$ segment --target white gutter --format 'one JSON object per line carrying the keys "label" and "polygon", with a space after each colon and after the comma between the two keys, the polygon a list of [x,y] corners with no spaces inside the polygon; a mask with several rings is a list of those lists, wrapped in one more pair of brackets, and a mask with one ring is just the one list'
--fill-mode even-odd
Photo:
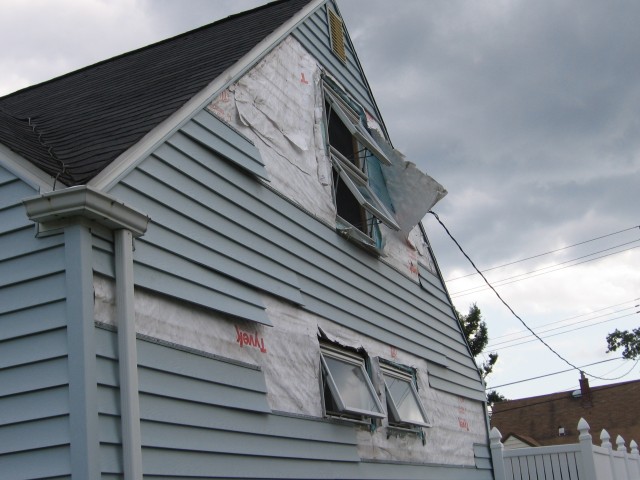
{"label": "white gutter", "polygon": [[133,238],[145,234],[150,218],[114,198],[87,186],[79,186],[56,191],[23,200],[29,218],[38,224],[39,234],[43,235],[55,233],[71,225],[82,224],[90,228],[96,227],[113,231],[116,292],[116,313],[118,341],[118,351],[123,461],[123,471],[125,480],[142,480],[140,417],[138,389],[137,358],[134,301],[133,260]]}

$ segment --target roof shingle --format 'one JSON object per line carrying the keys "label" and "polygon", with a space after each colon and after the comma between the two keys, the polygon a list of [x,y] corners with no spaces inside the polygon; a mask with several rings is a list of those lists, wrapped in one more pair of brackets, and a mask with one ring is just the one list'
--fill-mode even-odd
{"label": "roof shingle", "polygon": [[280,0],[143,48],[118,56],[0,98],[0,142],[4,144],[46,172],[68,185],[85,184],[116,158],[178,109],[271,33],[305,6],[311,0]]}

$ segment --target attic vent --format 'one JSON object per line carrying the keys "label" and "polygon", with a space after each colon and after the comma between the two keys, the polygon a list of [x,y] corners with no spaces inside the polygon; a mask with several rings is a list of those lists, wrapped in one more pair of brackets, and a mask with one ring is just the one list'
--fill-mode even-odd
{"label": "attic vent", "polygon": [[339,16],[334,11],[329,9],[328,11],[332,52],[333,51],[344,63],[347,60],[345,48],[343,23]]}

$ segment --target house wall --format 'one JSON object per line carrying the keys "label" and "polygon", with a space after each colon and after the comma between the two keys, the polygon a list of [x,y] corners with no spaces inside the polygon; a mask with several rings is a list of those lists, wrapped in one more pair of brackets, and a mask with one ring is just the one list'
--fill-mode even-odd
{"label": "house wall", "polygon": [[[402,351],[391,351],[390,346],[376,339],[364,337],[349,329],[268,296],[263,298],[274,327],[263,327],[172,300],[150,292],[139,290],[136,294],[136,328],[140,334],[202,352],[259,367],[266,385],[265,397],[269,411],[322,418],[318,333],[319,326],[341,344],[363,347],[372,358],[381,357],[417,368],[419,393],[434,426],[425,430],[425,443],[416,435],[394,435],[389,439],[385,419],[373,434],[369,428],[356,428],[360,459],[407,461],[419,463],[474,465],[474,443],[482,443],[486,437],[482,404],[430,388],[426,362],[420,358]],[[96,289],[96,320],[103,324],[114,325],[113,284],[107,278],[97,277],[95,281]],[[258,336],[260,348],[240,343],[238,337],[238,330]],[[381,394],[382,379],[374,375],[374,382]]]}
{"label": "house wall", "polygon": [[68,366],[64,235],[59,235],[36,240],[34,225],[27,217],[21,200],[39,192],[0,166],[0,476],[3,480],[31,478],[66,478],[71,474],[69,396],[70,376]]}
{"label": "house wall", "polygon": [[371,114],[379,118],[379,113],[374,99],[370,92],[367,81],[358,61],[356,53],[350,40],[345,41],[345,47],[347,60],[344,64],[331,50],[330,43],[327,10],[326,4],[319,8],[304,22],[293,31],[292,35],[319,64],[332,76]]}
{"label": "house wall", "polygon": [[[640,443],[640,419],[635,409],[627,407],[640,403],[640,380],[633,381],[590,388],[590,397],[580,395],[580,391],[569,391],[502,402],[495,404],[490,424],[506,434],[513,433],[533,438],[541,445],[556,445],[573,443],[579,434],[576,426],[581,417],[589,423],[593,435],[597,437],[604,428],[614,440],[619,434],[628,444],[633,440]],[[559,436],[559,426],[564,428],[564,435]]]}
{"label": "house wall", "polygon": [[[285,475],[292,478],[426,478],[449,478],[490,479],[490,466],[485,463],[486,450],[476,445],[476,463],[456,467],[434,464],[421,467],[419,462],[387,463],[367,459],[362,450],[361,437],[369,433],[364,429],[343,423],[327,421],[316,417],[272,411],[269,405],[269,386],[260,367],[159,340],[139,334],[138,346],[140,385],[140,399],[144,478],[209,477],[214,470],[217,478],[281,478]],[[121,469],[116,335],[108,325],[100,324],[96,330],[98,371],[102,479],[120,478]],[[439,449],[436,437],[428,437],[424,451]]]}
{"label": "house wall", "polygon": [[[385,262],[335,233],[331,211],[320,215],[263,178],[269,177],[271,151],[253,143],[204,109],[191,119],[108,192],[153,218],[145,236],[135,241],[134,265],[144,478],[232,477],[267,478],[293,477],[491,479],[487,463],[482,384],[424,244],[405,251],[395,238],[398,255],[411,251],[424,257],[427,268]],[[109,233],[79,225],[68,227],[64,234],[36,239],[20,201],[38,192],[0,168],[0,349],[0,472],[8,478],[70,478],[92,478],[98,469],[105,479],[122,478],[118,369],[113,306],[113,245]],[[321,418],[318,328],[347,345],[364,347],[371,356],[389,358],[417,368],[420,394],[433,423],[423,440],[415,434],[388,435],[384,421],[374,433],[369,427]],[[293,34],[372,115],[377,112],[352,50],[345,68],[326,50],[324,7]],[[320,170],[316,174],[327,207],[330,192]]]}
{"label": "house wall", "polygon": [[[423,286],[337,234],[335,230],[264,185],[237,162],[217,151],[223,137],[234,132],[219,133],[223,123],[203,110],[110,191],[112,195],[149,215],[152,219],[146,234],[135,241],[134,266],[137,331],[143,335],[260,368],[266,387],[264,397],[270,413],[263,415],[334,424],[322,418],[319,378],[318,327],[346,343],[364,347],[373,356],[380,356],[418,367],[421,395],[435,426],[426,430],[426,445],[415,435],[388,438],[383,427],[373,434],[363,427],[343,425],[355,439],[348,457],[361,459],[357,467],[342,465],[339,476],[361,476],[368,461],[405,461],[407,476],[421,464],[434,472],[442,465],[490,477],[487,467],[477,468],[477,444],[486,443],[482,387],[439,281],[427,268],[421,273]],[[94,235],[94,286],[96,294],[96,321],[113,325],[112,248],[110,241]],[[314,469],[321,465],[307,458],[303,463],[288,458],[279,471],[297,471],[298,464]],[[256,346],[238,343],[238,332],[245,332],[258,341]],[[317,455],[327,460],[333,447],[318,446]],[[177,463],[188,464],[191,454],[174,452]],[[200,372],[180,365],[193,378]],[[247,141],[237,134],[237,142]]]}
{"label": "house wall", "polygon": [[[342,237],[248,175],[215,152],[215,143],[205,144],[185,133],[192,125],[219,120],[203,111],[158,149],[112,189],[111,194],[149,215],[153,219],[145,236],[136,241],[135,276],[137,285],[237,317],[263,324],[270,324],[260,291],[301,307],[308,312],[427,360],[440,389],[477,400],[485,397],[475,366],[442,290],[435,288],[436,278],[425,269],[424,278],[433,281],[426,289]],[[94,245],[95,270],[109,276],[108,246],[97,239]]]}

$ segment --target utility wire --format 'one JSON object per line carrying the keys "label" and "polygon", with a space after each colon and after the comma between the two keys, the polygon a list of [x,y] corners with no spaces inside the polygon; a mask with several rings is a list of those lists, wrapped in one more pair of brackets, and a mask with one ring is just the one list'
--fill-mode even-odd
{"label": "utility wire", "polygon": [[[542,334],[576,325],[587,322],[614,314],[622,312],[631,308],[635,308],[640,307],[640,305],[636,305],[635,307],[631,307],[613,312],[596,316],[590,318],[544,330],[539,330],[540,326],[536,329],[540,335]],[[498,346],[520,340],[528,339],[531,335],[526,335],[520,337],[491,344],[486,347],[486,350],[491,350]],[[598,322],[588,326],[597,325],[603,323],[607,321],[614,320],[614,319],[605,320],[604,322]],[[566,331],[569,332],[576,330],[577,329],[571,329]],[[622,317],[615,317],[618,318],[624,318]],[[522,330],[521,333],[525,333]],[[635,313],[629,314],[631,315]],[[583,327],[579,327],[578,329]]]}
{"label": "utility wire", "polygon": [[609,375],[613,373],[615,371],[619,369],[623,366],[624,366],[626,362],[624,362],[603,374],[604,375]]}
{"label": "utility wire", "polygon": [[[637,299],[630,300],[598,309],[593,311],[577,315],[563,319],[540,325],[535,327],[537,329],[575,319],[583,316],[590,315],[596,313],[631,302],[634,302],[640,300],[640,298],[635,298]],[[593,317],[590,319],[598,318],[604,316],[621,312],[628,309],[640,307],[640,303],[635,305],[619,310],[605,314]],[[518,331],[505,334],[494,337],[493,336],[493,340],[506,337],[515,335],[526,332],[526,330],[518,330]]]}
{"label": "utility wire", "polygon": [[[573,371],[573,368],[563,370],[549,373],[533,377],[523,379],[495,386],[487,386],[487,390],[491,390],[503,387],[526,382],[539,379],[544,378],[555,375],[568,372]],[[579,368],[583,368],[612,361],[617,360],[624,359],[624,357],[616,357],[584,365]]]}
{"label": "utility wire", "polygon": [[[428,212],[433,215],[440,224],[451,239],[456,245],[461,252],[467,259],[489,287],[495,294],[498,298],[512,314],[515,317],[521,322],[523,326],[560,359],[574,369],[582,372],[583,371],[564,357],[554,349],[532,330],[522,318],[518,316],[508,303],[504,300],[493,286],[489,282],[483,274],[478,268],[444,224],[436,213],[431,210]],[[584,372],[585,374],[590,376],[593,378],[603,380],[611,380],[608,379]]]}
{"label": "utility wire", "polygon": [[[496,282],[497,286],[502,286],[533,278],[565,269],[611,256],[631,250],[636,248],[640,248],[640,246],[635,246],[605,255],[562,267],[533,275],[523,278],[516,279],[511,281],[506,281],[508,280],[540,271],[552,267],[552,266],[543,268],[538,270],[500,280]],[[486,290],[488,288],[481,285],[450,294],[453,297],[457,297],[464,296]]]}
{"label": "utility wire", "polygon": [[[612,247],[595,252],[572,259],[550,265],[536,269],[520,274],[509,277],[496,281],[496,283],[503,282],[525,276],[542,271],[551,269],[558,266],[563,265],[579,260],[586,258],[624,246],[635,243],[640,242],[640,238],[632,241],[623,243]],[[473,287],[467,290],[475,289],[479,287]],[[580,264],[579,262],[574,265]],[[603,258],[602,256],[597,258]],[[466,291],[466,290],[462,290],[462,292]],[[613,252],[616,253],[621,253],[619,252]]]}
{"label": "utility wire", "polygon": [[[548,335],[541,337],[535,336],[538,338],[549,338],[557,336],[575,331],[580,330],[612,321],[634,315],[640,313],[640,311],[629,314],[617,317],[594,323],[594,324],[579,327],[569,330]],[[496,348],[492,348],[492,350],[498,351],[517,346],[533,342],[536,340],[532,339],[518,343],[501,347]]]}
{"label": "utility wire", "polygon": [[[482,270],[483,273],[508,266],[523,262],[532,259],[544,256],[581,245],[601,239],[605,238],[638,228],[640,229],[640,225],[638,225],[597,237],[584,241],[539,254],[514,261]],[[478,274],[474,272],[465,275],[446,280],[448,283],[462,278],[464,278]]]}

